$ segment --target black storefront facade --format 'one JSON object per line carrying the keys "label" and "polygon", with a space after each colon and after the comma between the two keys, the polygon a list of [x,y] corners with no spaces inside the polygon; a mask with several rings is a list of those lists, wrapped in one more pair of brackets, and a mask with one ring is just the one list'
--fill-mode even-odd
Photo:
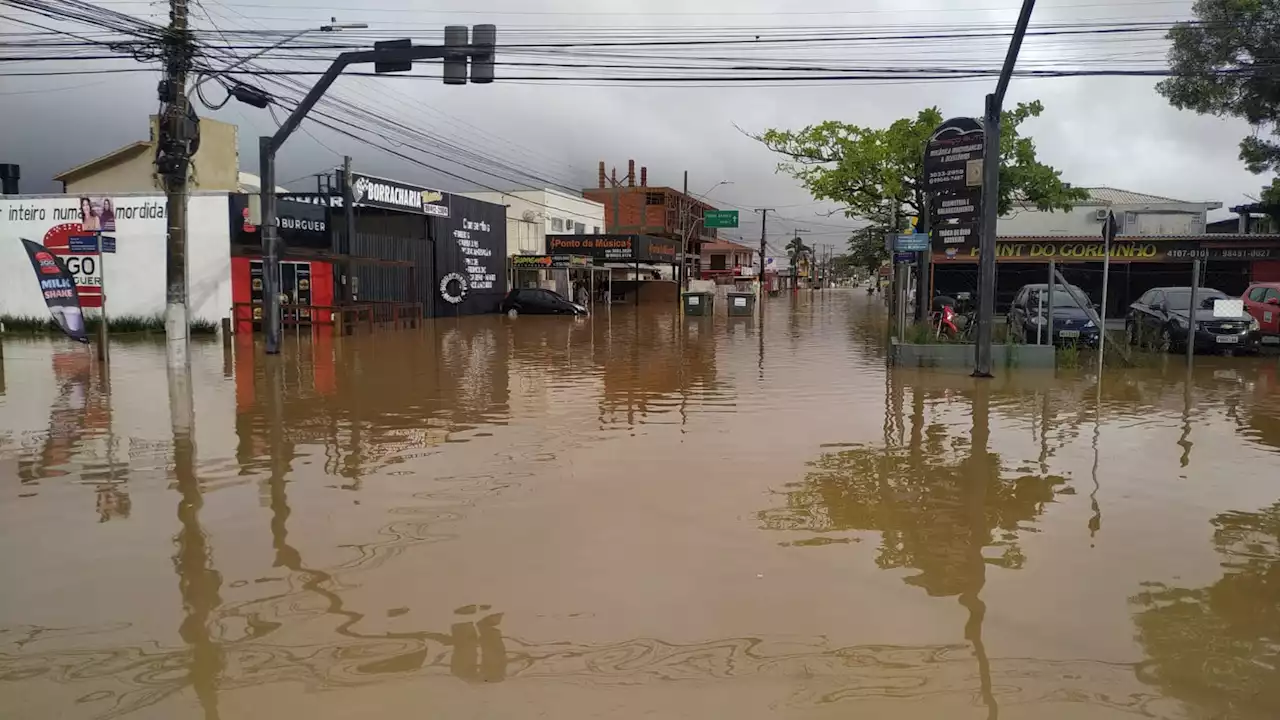
{"label": "black storefront facade", "polygon": [[[279,200],[282,250],[282,288],[294,303],[320,306],[377,303],[417,303],[425,317],[443,317],[496,312],[506,289],[506,230],[505,207],[403,182],[352,173],[354,234],[347,233],[347,210],[339,193],[282,193]],[[261,301],[261,292],[253,293],[255,278],[260,283],[262,249],[259,230],[250,224],[252,197],[232,197],[233,295],[237,303]],[[296,278],[291,286],[284,281],[305,271],[309,292],[303,293]]]}

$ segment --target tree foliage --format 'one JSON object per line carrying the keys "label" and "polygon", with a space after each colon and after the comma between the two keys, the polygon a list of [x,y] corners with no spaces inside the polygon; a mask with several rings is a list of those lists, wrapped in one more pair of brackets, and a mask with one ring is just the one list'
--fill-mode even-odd
{"label": "tree foliage", "polygon": [[[789,158],[778,165],[778,170],[794,176],[816,198],[842,204],[846,217],[866,219],[873,229],[873,236],[856,235],[850,239],[849,251],[870,262],[883,256],[883,233],[902,229],[910,215],[920,215],[924,207],[923,157],[929,137],[945,118],[937,107],[923,109],[913,118],[901,118],[885,128],[868,128],[831,120],[795,131],[770,129],[754,137],[772,150]],[[1068,209],[1087,198],[1087,192],[1062,182],[1060,172],[1038,161],[1034,142],[1019,131],[1023,121],[1040,115],[1044,107],[1037,100],[1004,112],[1002,120],[999,213],[1008,213],[1015,205],[1047,211]]]}
{"label": "tree foliage", "polygon": [[[1280,172],[1280,73],[1276,72],[1276,62],[1280,57],[1280,0],[1198,0],[1193,7],[1196,20],[1175,24],[1168,36],[1172,43],[1168,58],[1173,76],[1157,84],[1157,90],[1176,107],[1200,113],[1243,118],[1254,128],[1254,133],[1240,141],[1240,158],[1252,173]],[[1280,200],[1280,190],[1274,184],[1266,192],[1268,197]]]}

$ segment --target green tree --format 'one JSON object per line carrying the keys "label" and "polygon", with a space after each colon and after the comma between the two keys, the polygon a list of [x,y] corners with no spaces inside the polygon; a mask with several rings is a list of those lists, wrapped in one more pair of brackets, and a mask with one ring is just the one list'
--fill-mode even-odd
{"label": "green tree", "polygon": [[[1239,157],[1252,173],[1280,172],[1280,74],[1275,73],[1275,64],[1280,55],[1280,0],[1198,0],[1193,7],[1195,20],[1175,24],[1168,36],[1172,43],[1168,58],[1173,76],[1157,84],[1157,90],[1176,107],[1200,113],[1243,118],[1253,127],[1255,132],[1241,140]],[[1264,189],[1264,202],[1280,203],[1280,179]]]}
{"label": "green tree", "polygon": [[[815,198],[841,204],[846,217],[869,220],[875,240],[856,235],[850,240],[849,251],[867,259],[882,253],[883,234],[905,228],[908,216],[921,214],[924,207],[923,157],[928,139],[944,119],[938,107],[922,109],[914,118],[901,118],[885,128],[867,128],[831,120],[795,131],[771,129],[753,137],[772,150],[789,158],[778,165],[778,170],[799,179]],[[1042,113],[1043,105],[1039,101],[1024,103],[1003,113],[1001,144],[999,210],[1002,215],[1017,205],[1048,211],[1068,209],[1087,198],[1087,192],[1061,181],[1061,172],[1039,162],[1033,140],[1020,134],[1021,123]]]}

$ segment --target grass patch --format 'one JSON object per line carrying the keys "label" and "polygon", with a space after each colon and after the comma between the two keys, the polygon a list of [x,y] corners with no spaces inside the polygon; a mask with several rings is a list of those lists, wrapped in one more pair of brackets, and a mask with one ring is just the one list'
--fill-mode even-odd
{"label": "grass patch", "polygon": [[[39,335],[62,334],[60,330],[50,317],[12,316],[0,315],[0,322],[6,335]],[[111,317],[108,330],[111,335],[156,334],[163,335],[165,330],[163,316],[129,316]],[[204,320],[193,320],[190,324],[190,330],[193,335],[204,335],[217,334],[218,324]],[[91,335],[96,333],[101,320],[95,316],[86,317],[87,332]]]}

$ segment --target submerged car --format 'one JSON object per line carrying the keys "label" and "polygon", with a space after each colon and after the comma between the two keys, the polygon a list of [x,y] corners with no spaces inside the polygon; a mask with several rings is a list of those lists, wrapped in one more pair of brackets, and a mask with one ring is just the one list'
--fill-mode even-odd
{"label": "submerged car", "polygon": [[582,305],[571,301],[554,291],[536,288],[512,289],[501,303],[501,311],[505,313],[557,315],[588,315],[588,309]]}
{"label": "submerged car", "polygon": [[[1015,296],[1008,315],[1009,329],[1015,339],[1022,343],[1048,343],[1068,345],[1074,343],[1096,347],[1100,331],[1093,320],[1092,304],[1082,289],[1074,285],[1055,284],[1051,302],[1047,283],[1024,285]],[[1048,338],[1050,317],[1052,320],[1052,338]]]}
{"label": "submerged car", "polygon": [[[1126,335],[1131,345],[1150,345],[1165,351],[1178,351],[1186,349],[1189,338],[1197,351],[1231,351],[1256,349],[1260,334],[1258,320],[1244,311],[1241,301],[1215,289],[1203,288],[1196,291],[1196,309],[1191,309],[1192,287],[1163,287],[1151,289],[1132,304],[1126,319]],[[1197,324],[1194,339],[1190,339],[1190,321],[1193,316]]]}

